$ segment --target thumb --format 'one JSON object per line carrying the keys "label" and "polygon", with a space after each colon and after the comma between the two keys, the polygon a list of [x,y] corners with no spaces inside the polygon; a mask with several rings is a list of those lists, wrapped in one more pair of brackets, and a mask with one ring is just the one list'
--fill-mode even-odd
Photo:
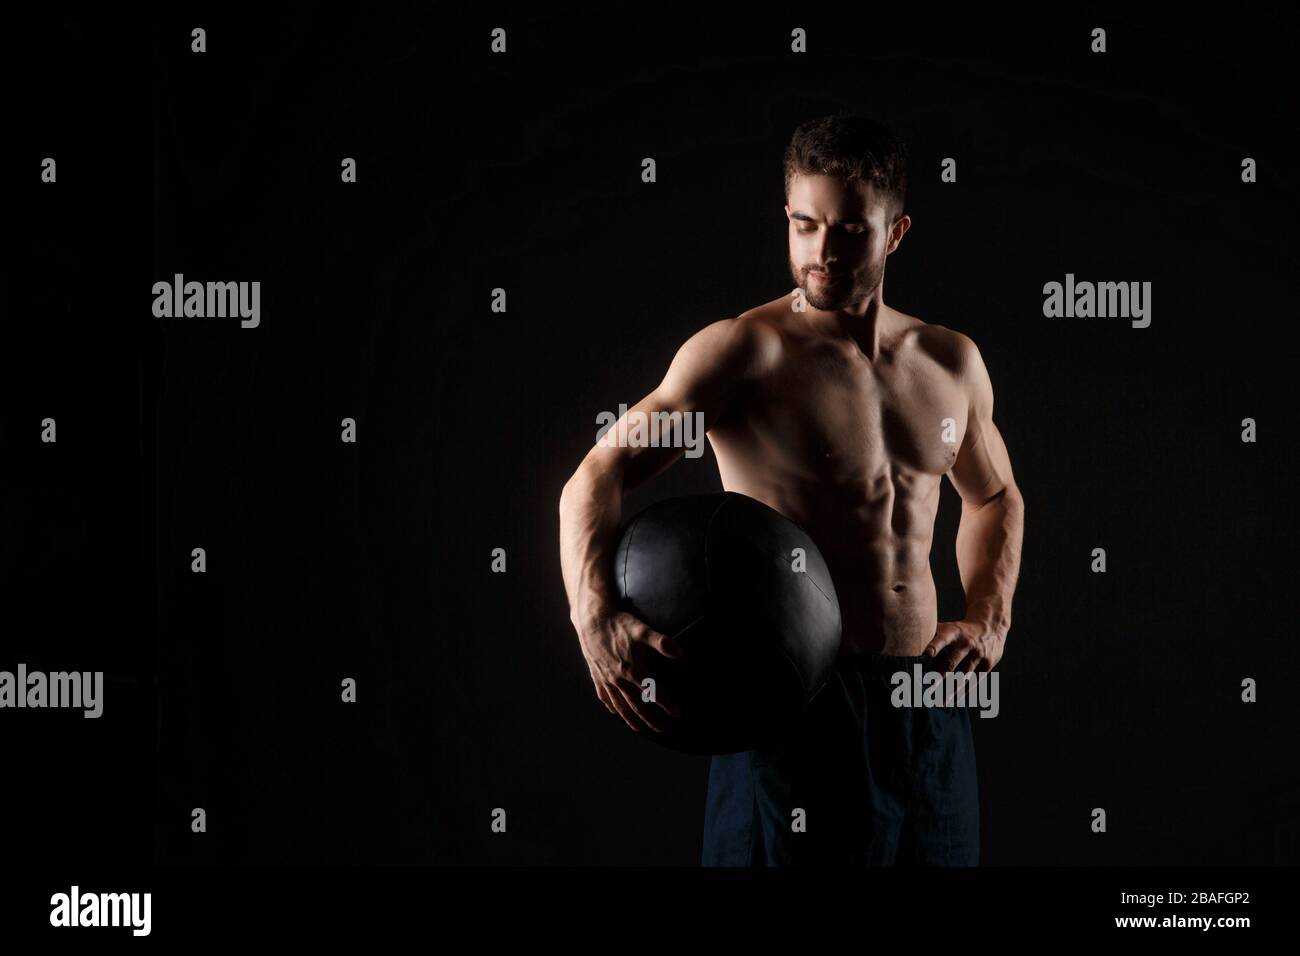
{"label": "thumb", "polygon": [[684,650],[680,641],[661,633],[652,631],[647,641],[657,651],[664,656],[672,658],[680,658],[684,656]]}
{"label": "thumb", "polygon": [[930,642],[925,649],[925,653],[935,656],[949,644],[955,636],[955,632],[960,631],[953,622],[939,622],[936,627],[936,631]]}

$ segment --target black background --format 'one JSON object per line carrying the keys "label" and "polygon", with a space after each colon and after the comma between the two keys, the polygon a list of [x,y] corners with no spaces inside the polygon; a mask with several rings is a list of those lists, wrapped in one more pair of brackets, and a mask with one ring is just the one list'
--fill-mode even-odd
{"label": "black background", "polygon": [[[568,617],[558,563],[558,492],[596,436],[596,413],[640,400],[694,330],[789,292],[780,157],[798,122],[844,108],[892,123],[912,145],[911,230],[888,263],[885,302],[974,338],[994,379],[996,417],[1027,503],[1024,561],[1001,678],[1002,715],[976,724],[985,865],[1296,863],[1300,856],[1292,588],[1295,336],[1294,31],[1258,13],[1230,22],[977,18],[631,12],[593,18],[486,10],[456,17],[413,6],[351,19],[305,7],[237,21],[212,9],[111,24],[66,13],[4,37],[9,98],[4,173],[12,250],[5,275],[3,573],[7,591],[0,668],[105,670],[105,717],[25,710],[0,712],[9,848],[142,863],[695,864],[708,759],[674,754],[635,737],[597,702]],[[198,281],[262,281],[262,323],[152,318],[150,286],[178,272]],[[1153,323],[1042,317],[1042,285],[1077,280],[1152,282]],[[944,620],[963,612],[953,547],[959,499],[945,486],[931,554]],[[660,498],[721,488],[709,451],[629,495],[627,513]],[[788,52],[792,27],[808,29],[810,54]],[[492,27],[508,29],[509,54],[488,53]],[[1089,53],[1092,27],[1108,29],[1109,53]],[[58,159],[58,185],[38,181],[44,156]],[[1260,183],[1240,183],[1242,157],[1258,160]],[[338,181],[343,156],[358,160],[358,184]],[[1239,702],[1242,678],[1259,680],[1259,703]],[[58,444],[38,441],[43,417],[58,419]],[[358,680],[358,704],[339,703],[342,678]],[[359,443],[340,442],[341,418],[357,419]],[[207,809],[208,833],[190,833],[191,808]],[[207,29],[208,53],[189,52],[194,25]],[[190,573],[191,548],[206,548],[208,573]],[[942,158],[957,159],[959,182],[939,182]],[[1107,809],[1109,832],[1090,832],[1091,808]],[[642,157],[658,160],[658,183],[640,182]],[[1259,421],[1258,444],[1239,441],[1244,417]],[[493,807],[509,813],[508,834],[489,831]],[[495,547],[507,549],[508,574],[489,573]],[[1094,547],[1107,549],[1108,573],[1089,572]],[[490,311],[493,288],[508,290],[508,313]]]}

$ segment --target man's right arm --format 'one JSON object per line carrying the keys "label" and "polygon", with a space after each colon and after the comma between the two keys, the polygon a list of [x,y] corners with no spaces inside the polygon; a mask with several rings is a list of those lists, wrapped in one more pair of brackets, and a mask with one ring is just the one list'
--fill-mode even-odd
{"label": "man's right arm", "polygon": [[[637,729],[618,699],[605,699],[618,690],[653,725],[652,713],[626,683],[636,677],[631,671],[631,643],[644,640],[661,653],[674,651],[666,638],[643,626],[639,631],[630,619],[615,627],[617,599],[611,572],[612,554],[622,520],[623,493],[660,474],[684,455],[682,447],[623,447],[612,441],[592,447],[563,489],[559,502],[561,567],[570,608],[570,618],[579,635],[600,699]],[[660,385],[627,411],[633,412],[701,414],[705,433],[730,407],[746,385],[756,378],[773,343],[752,319],[736,318],[717,321],[697,332],[680,347]],[[607,440],[620,433],[617,424],[607,432]]]}

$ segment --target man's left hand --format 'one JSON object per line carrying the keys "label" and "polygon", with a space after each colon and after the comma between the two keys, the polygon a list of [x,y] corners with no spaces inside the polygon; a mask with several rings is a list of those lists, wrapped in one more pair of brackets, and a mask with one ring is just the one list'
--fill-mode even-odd
{"label": "man's left hand", "polygon": [[938,623],[936,633],[923,652],[924,655],[936,657],[943,666],[943,671],[969,673],[977,671],[990,671],[999,661],[1003,652],[1005,636],[983,622],[967,620]]}

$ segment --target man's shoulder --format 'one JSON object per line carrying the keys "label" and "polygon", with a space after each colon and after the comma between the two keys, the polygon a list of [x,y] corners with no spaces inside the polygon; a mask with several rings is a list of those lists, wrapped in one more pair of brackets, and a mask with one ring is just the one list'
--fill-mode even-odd
{"label": "man's shoulder", "polygon": [[917,320],[919,324],[913,331],[917,338],[918,348],[928,355],[950,375],[955,383],[974,401],[987,402],[991,401],[992,385],[988,370],[978,347],[971,337],[959,331],[934,323],[925,323]]}
{"label": "man's shoulder", "polygon": [[771,307],[770,302],[732,316],[712,321],[700,328],[695,335],[706,338],[716,345],[744,349],[761,348],[765,342],[778,336],[781,313]]}
{"label": "man's shoulder", "polygon": [[905,332],[914,336],[919,348],[948,371],[957,376],[964,376],[979,359],[979,351],[973,339],[964,333],[937,323],[923,321],[912,316],[898,313],[908,324]]}
{"label": "man's shoulder", "polygon": [[773,347],[779,344],[783,335],[791,332],[794,313],[789,294],[755,306],[737,315],[734,321],[747,337],[753,342]]}
{"label": "man's shoulder", "polygon": [[753,307],[739,314],[737,318],[752,322],[772,324],[780,321],[792,313],[792,304],[790,295],[785,295]]}
{"label": "man's shoulder", "polygon": [[783,330],[787,327],[790,305],[783,297],[743,311],[733,316],[715,321],[700,330],[718,343],[726,343],[729,348],[766,354],[779,346]]}
{"label": "man's shoulder", "polygon": [[777,314],[768,309],[769,303],[731,317],[714,320],[697,329],[684,344],[679,353],[687,362],[738,378],[749,378],[769,370],[779,357],[781,346],[779,329],[775,325]]}

